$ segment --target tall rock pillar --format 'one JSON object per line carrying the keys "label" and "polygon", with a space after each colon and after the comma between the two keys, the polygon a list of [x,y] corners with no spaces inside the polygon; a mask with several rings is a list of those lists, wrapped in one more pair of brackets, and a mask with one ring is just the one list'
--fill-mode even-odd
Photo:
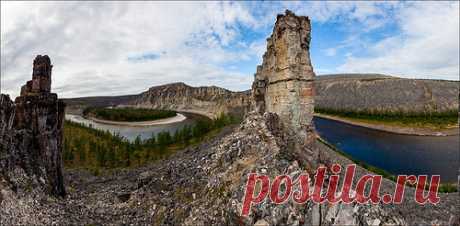
{"label": "tall rock pillar", "polygon": [[284,15],[278,15],[272,34],[267,40],[267,50],[263,56],[263,61],[262,65],[258,66],[253,85],[253,108],[261,113],[266,112],[276,113],[279,117],[284,126],[289,133],[296,150],[301,150],[304,146],[308,149],[312,149],[315,141],[313,122],[312,122],[314,110],[314,79],[315,75],[311,64],[309,52],[311,27],[309,18],[304,16],[297,16],[288,9]]}
{"label": "tall rock pillar", "polygon": [[[14,103],[14,108],[7,111],[0,111],[0,118],[2,127],[0,131],[1,142],[0,159],[1,172],[13,186],[17,188],[26,187],[36,187],[33,185],[38,185],[44,189],[47,193],[58,196],[64,196],[65,192],[63,180],[61,154],[63,147],[63,127],[65,104],[60,99],[59,101],[56,93],[50,93],[51,85],[51,72],[52,66],[49,56],[38,56],[34,59],[32,80],[27,82],[21,89],[21,95],[17,97]],[[0,99],[2,106],[13,106],[8,97],[3,94]]]}

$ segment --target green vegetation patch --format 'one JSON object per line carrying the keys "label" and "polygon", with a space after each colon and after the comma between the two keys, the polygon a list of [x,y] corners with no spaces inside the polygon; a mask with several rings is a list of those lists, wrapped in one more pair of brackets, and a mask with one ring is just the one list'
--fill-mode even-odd
{"label": "green vegetation patch", "polygon": [[176,112],[168,110],[143,109],[139,108],[129,108],[131,107],[123,108],[112,108],[94,107],[90,107],[85,109],[83,113],[86,116],[91,116],[100,119],[114,121],[132,122],[141,121],[149,121],[167,118],[176,116]]}
{"label": "green vegetation patch", "polygon": [[392,112],[376,113],[365,111],[338,110],[321,108],[315,108],[315,112],[317,113],[341,117],[351,119],[360,120],[366,122],[382,123],[391,124],[402,126],[415,127],[427,127],[439,129],[443,129],[452,127],[458,124],[458,111],[451,111],[435,113],[418,113],[396,112]]}
{"label": "green vegetation patch", "polygon": [[212,137],[216,134],[224,127],[233,124],[238,123],[238,119],[228,115],[223,114],[214,120],[204,119],[198,120],[193,126],[185,126],[178,130],[172,134],[166,131],[153,135],[149,139],[143,140],[138,136],[133,143],[118,135],[114,135],[109,132],[96,129],[77,123],[66,120],[64,127],[64,147],[63,154],[64,166],[67,168],[83,168],[91,170],[96,174],[102,169],[106,169],[128,167],[133,167],[143,165],[149,162],[164,158],[177,151],[191,145],[197,144]]}

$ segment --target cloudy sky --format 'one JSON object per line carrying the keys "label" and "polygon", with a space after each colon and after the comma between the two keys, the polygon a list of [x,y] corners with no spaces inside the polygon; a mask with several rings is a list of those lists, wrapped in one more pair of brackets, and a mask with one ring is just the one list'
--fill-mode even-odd
{"label": "cloudy sky", "polygon": [[459,80],[459,2],[388,2],[218,2],[25,2],[5,2],[1,1],[1,92],[15,96],[19,94],[20,86],[30,79],[33,59],[37,54],[49,54],[53,64],[53,91],[64,97],[103,95],[117,95],[139,93],[154,85],[180,81],[193,85],[215,85],[234,90],[245,90],[250,87],[256,67],[260,63],[266,44],[265,40],[270,35],[277,14],[289,9],[300,15],[308,15],[312,20],[312,33],[311,54],[316,74],[341,73],[385,73],[403,77]]}

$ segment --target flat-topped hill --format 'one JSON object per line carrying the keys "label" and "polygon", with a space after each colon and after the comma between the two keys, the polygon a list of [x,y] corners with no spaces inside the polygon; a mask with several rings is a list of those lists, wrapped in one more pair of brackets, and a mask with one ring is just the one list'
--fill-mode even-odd
{"label": "flat-topped hill", "polygon": [[425,114],[445,112],[458,111],[459,97],[459,81],[416,79],[406,79],[384,75],[372,74],[367,75],[359,74],[352,74],[350,75],[333,75],[317,76],[316,84],[315,88],[317,93],[315,100],[315,107],[319,109],[327,109],[341,111],[361,111],[373,113],[410,113]]}
{"label": "flat-topped hill", "polygon": [[[450,112],[458,111],[459,97],[459,81],[417,79],[407,79],[381,74],[332,74],[330,75],[320,75],[315,77],[315,108],[320,109],[325,109],[341,111],[361,111],[379,114],[398,112],[424,114]],[[173,83],[153,87],[142,93],[134,95],[90,97],[64,99],[68,106],[68,111],[74,113],[85,106],[109,106],[124,105],[140,107],[192,112],[214,117],[222,112],[240,115],[246,113],[250,103],[250,90],[239,92],[235,92],[215,86],[192,87],[184,83]]]}
{"label": "flat-topped hill", "polygon": [[339,74],[331,74],[317,75],[315,79],[320,81],[333,79],[334,80],[338,80],[347,79],[345,80],[354,79],[362,79],[366,80],[373,79],[380,79],[397,78],[397,77],[389,75],[373,73],[341,73]]}

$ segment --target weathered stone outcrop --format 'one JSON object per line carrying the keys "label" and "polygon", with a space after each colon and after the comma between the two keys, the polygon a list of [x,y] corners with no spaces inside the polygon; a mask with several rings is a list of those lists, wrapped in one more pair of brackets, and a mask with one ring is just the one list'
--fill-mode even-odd
{"label": "weathered stone outcrop", "polygon": [[[11,140],[11,133],[13,124],[15,109],[14,104],[11,100],[8,95],[0,94],[0,150],[6,150],[6,148],[10,146]],[[0,152],[1,153],[3,154],[3,152]]]}
{"label": "weathered stone outcrop", "polygon": [[33,78],[22,88],[21,96],[17,97],[14,103],[5,95],[0,95],[0,103],[1,107],[0,114],[0,160],[1,172],[0,176],[9,183],[12,189],[20,193],[35,188],[39,188],[47,194],[58,196],[64,196],[65,192],[62,173],[61,155],[63,143],[63,137],[64,103],[58,99],[57,94],[50,93],[51,77],[51,70],[52,66],[49,57],[40,55],[35,58],[33,66]]}
{"label": "weathered stone outcrop", "polygon": [[249,96],[247,92],[234,92],[221,88],[213,86],[209,87],[192,87],[182,83],[174,83],[165,85],[153,87],[143,93],[134,101],[128,104],[143,108],[166,109],[202,114],[212,118],[218,117],[221,113],[227,113],[242,116],[247,112],[250,101]]}
{"label": "weathered stone outcrop", "polygon": [[32,80],[28,81],[21,89],[21,96],[25,96],[34,93],[49,93],[51,90],[51,79],[52,67],[50,59],[47,55],[43,56],[38,55],[35,59],[33,63],[33,67]]}
{"label": "weathered stone outcrop", "polygon": [[298,157],[305,160],[312,168],[317,157],[314,146],[315,134],[312,120],[314,111],[314,81],[315,75],[310,60],[309,50],[311,25],[308,17],[294,15],[291,11],[286,11],[286,15],[278,15],[272,34],[267,40],[267,50],[263,57],[263,61],[262,65],[257,67],[257,70],[252,88],[253,104],[253,109],[260,113],[268,112],[277,114],[282,122],[290,141],[288,143],[293,146],[294,151],[298,153]]}

